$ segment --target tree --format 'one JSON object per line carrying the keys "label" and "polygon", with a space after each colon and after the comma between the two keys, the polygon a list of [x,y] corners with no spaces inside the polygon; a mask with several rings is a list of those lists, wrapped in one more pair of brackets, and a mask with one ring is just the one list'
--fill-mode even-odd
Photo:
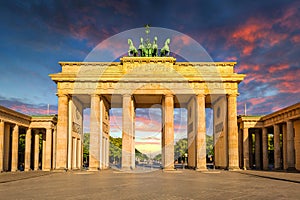
{"label": "tree", "polygon": [[139,150],[135,149],[135,157],[137,158],[141,161],[149,160],[149,157],[145,154],[141,153]]}
{"label": "tree", "polygon": [[188,143],[187,138],[183,138],[183,139],[178,140],[175,145],[174,148],[174,152],[175,160],[180,159],[185,156],[186,153],[188,153]]}
{"label": "tree", "polygon": [[90,137],[90,133],[84,133],[83,144],[83,160],[84,162],[88,162],[89,153]]}
{"label": "tree", "polygon": [[152,159],[156,161],[161,161],[162,159],[162,154],[158,154]]}
{"label": "tree", "polygon": [[122,155],[122,138],[114,138],[110,136],[109,142],[110,144],[109,148],[109,152],[110,162],[114,163],[115,164],[120,162],[120,159]]}
{"label": "tree", "polygon": [[214,147],[213,136],[207,135],[206,136],[206,154],[208,155],[212,155],[213,157],[214,153]]}

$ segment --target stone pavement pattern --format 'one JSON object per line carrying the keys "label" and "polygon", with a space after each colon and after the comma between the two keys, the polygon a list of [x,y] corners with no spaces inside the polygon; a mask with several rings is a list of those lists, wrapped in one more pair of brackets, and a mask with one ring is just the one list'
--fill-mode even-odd
{"label": "stone pavement pattern", "polygon": [[[300,195],[299,185],[300,186],[299,172],[298,174],[287,173],[286,181],[255,176],[257,175],[253,172],[245,174],[239,172],[217,171],[210,171],[207,173],[203,173],[187,170],[168,172],[157,171],[148,173],[127,173],[110,170],[99,172],[76,171],[64,173],[58,173],[50,172],[33,177],[28,176],[24,179],[20,180],[19,176],[24,176],[24,173],[14,174],[15,180],[4,181],[8,178],[7,173],[0,174],[0,198],[3,199],[131,199],[210,199],[299,199]],[[271,172],[267,175],[272,178],[276,172]],[[295,180],[291,183],[289,180]]]}

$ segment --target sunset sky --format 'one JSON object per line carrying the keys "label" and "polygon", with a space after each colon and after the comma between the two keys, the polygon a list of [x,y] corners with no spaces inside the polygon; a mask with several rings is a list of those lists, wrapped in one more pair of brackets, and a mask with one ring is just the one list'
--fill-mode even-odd
{"label": "sunset sky", "polygon": [[[182,1],[166,1],[144,0],[115,1],[111,0],[99,1],[94,0],[88,1],[71,0],[62,1],[56,0],[34,1],[13,0],[0,2],[0,47],[1,51],[0,56],[0,104],[26,114],[47,114],[47,104],[50,104],[50,114],[57,114],[56,84],[49,78],[48,74],[61,72],[59,61],[83,61],[92,50],[105,39],[124,31],[142,27],[146,24],[156,27],[171,29],[185,34],[197,41],[208,53],[214,61],[237,61],[236,72],[247,74],[245,80],[239,85],[238,114],[243,114],[245,104],[247,104],[247,115],[261,115],[270,113],[300,101],[300,1],[278,0],[255,1],[251,0],[239,1],[232,0]],[[147,141],[154,144],[159,133],[159,123],[154,116],[151,121],[151,112],[158,115],[155,109],[151,111],[140,109],[137,114],[138,128],[142,131],[146,126],[151,136]],[[176,110],[175,125],[179,125],[178,132],[186,131],[178,123],[184,121],[180,114],[186,115],[186,111]],[[113,118],[118,120],[121,111],[115,111]],[[112,131],[119,132],[117,125],[113,122]],[[88,122],[85,122],[85,130],[88,130]],[[86,113],[86,119],[88,119],[88,110]]]}

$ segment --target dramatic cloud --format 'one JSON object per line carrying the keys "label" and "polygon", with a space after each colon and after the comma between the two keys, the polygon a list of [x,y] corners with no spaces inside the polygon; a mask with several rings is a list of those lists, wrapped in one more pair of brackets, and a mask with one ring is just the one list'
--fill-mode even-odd
{"label": "dramatic cloud", "polygon": [[[81,61],[85,60],[94,61],[113,61],[126,54],[128,46],[127,39],[132,38],[136,47],[139,43],[139,38],[132,34],[114,41],[106,40],[112,36],[121,32],[142,27],[147,23],[154,27],[159,27],[176,30],[182,33],[178,35],[167,35],[159,36],[159,46],[162,46],[166,38],[171,37],[170,47],[173,55],[179,60],[193,57],[197,60],[234,61],[238,63],[235,69],[236,73],[243,73],[247,75],[244,81],[239,85],[238,110],[239,114],[243,114],[245,104],[247,104],[247,114],[263,115],[298,102],[300,98],[300,81],[297,76],[300,72],[299,64],[300,44],[300,2],[291,0],[255,1],[250,0],[242,1],[229,0],[224,2],[220,0],[179,2],[171,1],[138,1],[128,0],[116,1],[112,0],[98,1],[94,0],[88,1],[3,1],[0,8],[0,19],[1,27],[0,38],[1,58],[0,69],[0,104],[27,114],[47,114],[47,104],[50,104],[50,113],[55,115],[57,108],[56,86],[47,75],[61,71],[58,61]],[[158,134],[160,126],[161,113],[150,112],[142,109],[137,116],[137,133],[153,142],[151,138],[159,138]],[[174,117],[176,138],[186,136],[186,111],[177,110]],[[122,113],[118,108],[111,112],[111,134],[116,136],[121,134]],[[89,110],[85,110],[84,130],[89,132]],[[211,124],[212,119],[207,116],[207,124]],[[194,51],[200,47],[201,51]]]}

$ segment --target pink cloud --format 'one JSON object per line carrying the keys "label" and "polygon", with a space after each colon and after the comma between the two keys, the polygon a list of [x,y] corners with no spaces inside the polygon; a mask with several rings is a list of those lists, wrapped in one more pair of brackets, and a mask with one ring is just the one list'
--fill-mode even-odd
{"label": "pink cloud", "polygon": [[278,44],[282,41],[286,39],[289,35],[287,32],[283,33],[276,30],[275,25],[281,26],[288,27],[293,30],[296,30],[296,28],[290,25],[296,23],[300,28],[300,23],[294,19],[296,15],[295,9],[289,8],[283,15],[278,18],[274,19],[268,19],[261,16],[252,17],[248,19],[245,23],[239,26],[230,34],[227,46],[237,46],[241,51],[243,56],[248,56],[258,47],[262,47],[267,46],[272,47]]}
{"label": "pink cloud", "polygon": [[269,68],[269,72],[272,73],[279,71],[283,71],[284,70],[289,69],[289,65],[288,64],[285,64],[281,65],[272,66]]}
{"label": "pink cloud", "polygon": [[158,142],[149,141],[145,142],[135,141],[135,144],[138,145],[143,145],[150,144],[155,145],[159,145],[162,143]]}
{"label": "pink cloud", "polygon": [[296,35],[292,37],[291,40],[292,42],[296,43],[300,43],[300,35]]}
{"label": "pink cloud", "polygon": [[[31,107],[24,105],[14,105],[9,107],[11,108],[9,109],[15,110],[24,114],[31,115],[48,115],[48,111],[46,106],[45,109],[41,108],[37,108]],[[57,112],[57,110],[49,109],[49,113],[50,115],[58,113]]]}

